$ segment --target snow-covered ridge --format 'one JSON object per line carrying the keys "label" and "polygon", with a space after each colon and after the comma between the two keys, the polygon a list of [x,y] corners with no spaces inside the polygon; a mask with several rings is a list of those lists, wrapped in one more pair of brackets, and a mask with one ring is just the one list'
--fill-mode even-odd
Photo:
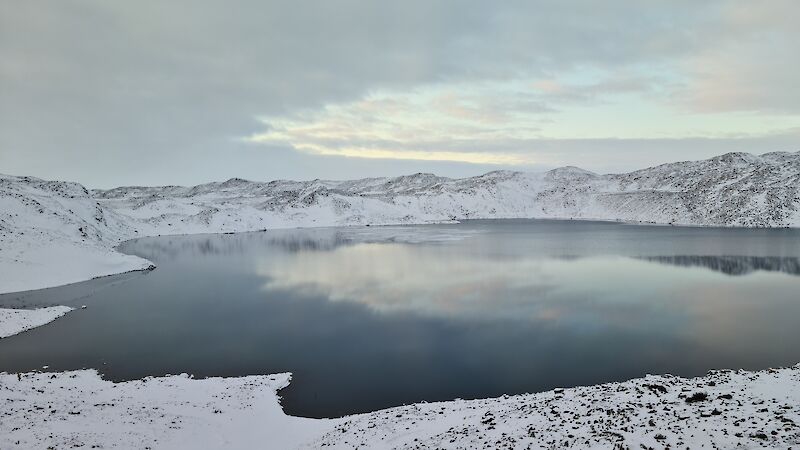
{"label": "snow-covered ridge", "polygon": [[232,231],[282,226],[420,223],[475,218],[581,218],[691,225],[769,227],[800,226],[800,152],[792,153],[769,153],[759,156],[743,153],[732,153],[702,161],[672,163],[624,174],[600,175],[574,167],[565,167],[538,174],[506,171],[491,172],[477,177],[454,179],[421,173],[393,178],[374,178],[346,181],[290,181],[254,182],[238,179],[189,187],[133,187],[91,192],[105,208],[137,220],[136,229],[147,234],[205,231]]}
{"label": "snow-covered ridge", "polygon": [[24,177],[0,176],[0,272],[0,293],[59,285],[105,275],[150,267],[147,261],[112,250],[115,244],[134,237],[173,234],[234,232],[297,227],[426,223],[479,218],[531,218],[594,219],[684,225],[765,227],[800,227],[800,152],[757,155],[731,153],[706,160],[666,164],[625,174],[600,175],[571,166],[535,174],[500,170],[471,178],[453,179],[423,173],[391,178],[373,178],[345,181],[285,181],[258,182],[236,179],[193,186],[131,187],[89,191],[79,184]]}

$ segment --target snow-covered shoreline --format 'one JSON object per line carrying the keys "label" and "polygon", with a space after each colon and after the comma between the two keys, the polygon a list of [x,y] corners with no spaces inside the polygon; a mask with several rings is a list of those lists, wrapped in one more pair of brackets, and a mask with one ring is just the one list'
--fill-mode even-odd
{"label": "snow-covered shoreline", "polygon": [[[754,372],[717,371],[695,380],[659,375],[625,382],[493,399],[418,404],[331,420],[305,419],[284,415],[275,392],[288,384],[289,374],[202,380],[181,376],[160,377],[115,384],[101,379],[95,371],[0,375],[1,448],[27,448],[77,446],[179,448],[325,447],[430,448],[514,447],[549,448],[560,445],[587,448],[678,446],[770,446],[783,448],[800,443],[796,426],[800,396],[800,367]],[[152,268],[151,262],[115,250],[121,242],[145,236],[256,231],[277,228],[435,223],[466,219],[523,218],[595,220],[669,225],[779,227],[800,227],[800,153],[773,153],[764,155],[730,154],[704,161],[669,164],[626,174],[598,175],[575,168],[561,168],[542,174],[499,172],[457,180],[427,174],[339,182],[327,181],[259,183],[236,179],[192,187],[121,188],[91,192],[79,184],[0,175],[0,294],[67,284],[113,274]],[[72,310],[65,306],[30,310],[0,310],[0,338],[49,322]],[[702,391],[708,397],[686,402]]]}
{"label": "snow-covered shoreline", "polygon": [[89,190],[76,183],[0,175],[0,290],[2,294],[56,286],[151,267],[150,261],[116,251],[115,246],[124,241],[144,236],[241,232],[278,228],[439,223],[465,219],[533,218],[542,219],[601,220],[651,224],[738,227],[800,227],[800,153],[775,152],[757,156],[745,153],[732,153],[701,161],[672,163],[624,174],[600,175],[570,166],[536,174],[500,171],[470,178],[452,179],[426,174],[344,181],[289,181],[255,182],[238,179],[189,187],[122,187],[109,190]]}
{"label": "snow-covered shoreline", "polygon": [[0,308],[0,339],[11,336],[48,323],[60,317],[74,309],[66,306],[54,306],[45,308],[31,309],[18,309]]}
{"label": "snow-covered shoreline", "polygon": [[158,377],[119,383],[104,381],[94,370],[54,373],[0,374],[0,400],[2,404],[0,448],[61,448],[72,447],[182,449],[215,448],[247,449],[252,448],[555,448],[701,448],[765,447],[788,448],[800,444],[800,366],[758,371],[713,371],[702,377],[687,379],[665,375],[644,377],[623,382],[488,399],[415,404],[335,419],[314,419],[286,416],[280,406],[276,392],[289,384],[289,374],[195,380],[185,375]]}

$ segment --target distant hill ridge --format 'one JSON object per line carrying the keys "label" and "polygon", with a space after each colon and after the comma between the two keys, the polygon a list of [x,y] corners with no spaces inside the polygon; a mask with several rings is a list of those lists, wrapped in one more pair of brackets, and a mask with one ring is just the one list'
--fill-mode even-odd
{"label": "distant hill ridge", "polygon": [[[564,167],[541,173],[497,171],[474,177],[454,179],[426,173],[343,181],[316,180],[255,182],[237,178],[194,186],[128,187],[90,191],[76,183],[0,175],[0,269],[11,275],[0,280],[0,292],[35,288],[147,267],[147,261],[113,251],[114,244],[133,237],[172,234],[234,232],[293,227],[427,223],[478,218],[536,218],[591,219],[663,224],[750,227],[800,227],[800,152],[774,152],[761,155],[730,153],[704,160],[670,163],[627,173],[599,175],[576,167]],[[54,279],[41,279],[42,270],[60,259],[72,257],[73,267],[60,267]]]}
{"label": "distant hill ridge", "polygon": [[[126,187],[91,192],[103,205],[123,214],[131,213],[141,218],[146,207],[150,218],[162,223],[159,214],[171,215],[168,206],[177,202],[198,207],[210,213],[199,217],[205,226],[209,215],[218,214],[214,199],[250,207],[270,215],[292,216],[303,225],[321,224],[328,225],[411,223],[474,218],[573,218],[617,220],[671,224],[761,227],[800,226],[800,152],[774,152],[758,156],[747,153],[730,153],[705,160],[671,163],[627,173],[602,175],[571,166],[536,174],[510,171],[497,171],[470,178],[454,179],[424,173],[388,178],[372,178],[344,181],[289,181],[253,182],[236,178],[220,183],[211,183],[190,187]],[[232,226],[235,219],[247,219],[233,216],[224,226]]]}

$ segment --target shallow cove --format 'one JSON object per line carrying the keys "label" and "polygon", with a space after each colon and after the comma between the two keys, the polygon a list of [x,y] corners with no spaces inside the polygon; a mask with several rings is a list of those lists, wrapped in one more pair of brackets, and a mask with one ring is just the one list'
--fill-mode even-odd
{"label": "shallow cove", "polygon": [[326,417],[373,410],[411,402],[486,397],[621,380],[652,373],[699,375],[712,368],[763,368],[800,362],[800,328],[795,325],[800,313],[800,230],[685,228],[568,221],[496,220],[447,225],[279,230],[257,233],[146,238],[126,243],[120,250],[152,260],[159,267],[151,273],[122,275],[59,288],[0,296],[0,306],[87,305],[50,324],[0,341],[0,371],[32,370],[49,364],[49,371],[93,367],[114,381],[188,371],[198,377],[294,372],[293,383],[281,393],[287,414]]}

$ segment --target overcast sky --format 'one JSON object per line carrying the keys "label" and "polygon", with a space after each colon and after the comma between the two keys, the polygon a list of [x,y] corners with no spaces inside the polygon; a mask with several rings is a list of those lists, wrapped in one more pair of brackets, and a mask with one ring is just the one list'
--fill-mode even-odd
{"label": "overcast sky", "polygon": [[705,158],[730,151],[800,151],[800,2],[792,0],[695,1],[404,1],[0,0],[0,173],[72,180],[94,187],[140,184],[193,184],[237,176],[254,180],[331,178],[335,179],[422,172],[453,176],[473,175],[500,168],[537,171],[565,164],[602,172],[624,171],[670,161]]}

